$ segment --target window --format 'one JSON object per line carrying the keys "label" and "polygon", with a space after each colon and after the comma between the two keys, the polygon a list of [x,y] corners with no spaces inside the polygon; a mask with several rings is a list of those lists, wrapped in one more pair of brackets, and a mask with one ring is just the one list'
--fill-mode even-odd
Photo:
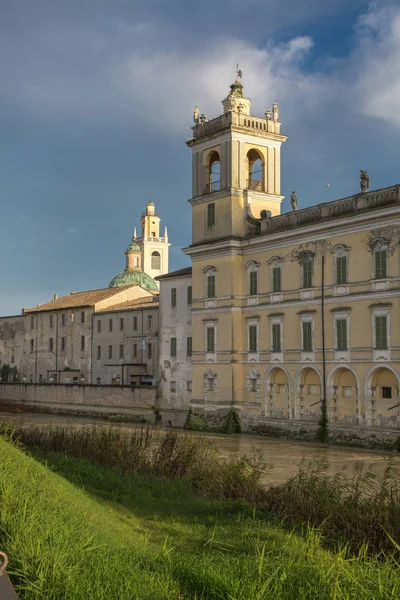
{"label": "window", "polygon": [[207,280],[207,298],[215,298],[216,294],[216,279],[215,275],[208,275]]}
{"label": "window", "polygon": [[61,337],[61,351],[64,352],[65,352],[65,346],[66,348],[65,341],[65,337]]}
{"label": "window", "polygon": [[211,155],[209,161],[209,189],[208,191],[212,192],[220,190],[220,158],[218,152],[214,151]]}
{"label": "window", "polygon": [[170,391],[173,393],[177,392],[176,391],[176,381],[171,381],[170,384]]}
{"label": "window", "polygon": [[113,322],[111,318],[109,320],[109,332],[112,332],[113,328]]}
{"label": "window", "polygon": [[347,257],[345,256],[337,256],[336,259],[336,285],[343,285],[347,283]]}
{"label": "window", "polygon": [[188,286],[187,291],[187,301],[188,305],[191,305],[192,303],[192,286]]}
{"label": "window", "polygon": [[52,337],[50,338],[49,339],[49,351],[52,352],[53,350],[53,344],[54,342]]}
{"label": "window", "polygon": [[136,330],[137,330],[138,322],[137,318],[135,315],[133,318],[133,329]]}
{"label": "window", "polygon": [[251,271],[249,274],[249,295],[253,296],[258,294],[258,275],[257,271]]}
{"label": "window", "polygon": [[108,350],[108,358],[111,359],[112,359],[112,345],[109,345]]}
{"label": "window", "polygon": [[385,349],[388,347],[387,342],[387,316],[375,316],[375,328],[376,344],[376,348],[381,349]]}
{"label": "window", "polygon": [[209,203],[207,207],[207,223],[209,228],[213,227],[215,224],[215,203]]}
{"label": "window", "polygon": [[152,358],[152,343],[148,343],[147,348],[147,358],[150,359]]}
{"label": "window", "polygon": [[124,327],[124,319],[122,318],[120,318],[120,331],[123,331]]}
{"label": "window", "polygon": [[281,292],[281,268],[280,266],[276,266],[272,268],[272,290],[274,293]]}
{"label": "window", "polygon": [[336,319],[336,350],[347,350],[347,319]]}
{"label": "window", "polygon": [[275,323],[277,324],[272,324],[272,352],[281,352],[281,327],[280,323]]}
{"label": "window", "polygon": [[263,190],[263,163],[260,155],[255,149],[251,149],[247,154],[248,166],[248,177],[247,186],[249,189],[261,191]]}
{"label": "window", "polygon": [[53,328],[53,315],[50,315],[49,320],[50,329],[51,328]]}
{"label": "window", "polygon": [[124,354],[124,345],[120,345],[119,348],[119,358],[122,359]]}
{"label": "window", "polygon": [[64,312],[61,316],[61,325],[64,326],[65,326],[66,322],[66,316]]}
{"label": "window", "polygon": [[310,255],[305,255],[302,260],[302,288],[312,288],[313,268],[313,257]]}
{"label": "window", "polygon": [[150,315],[148,315],[147,323],[148,327],[148,330],[151,331],[152,327],[152,316]]}
{"label": "window", "polygon": [[83,310],[81,313],[81,323],[85,323],[85,313]]}
{"label": "window", "polygon": [[249,337],[249,352],[252,353],[256,353],[257,351],[257,326],[255,325],[250,325],[248,329]]}
{"label": "window", "polygon": [[101,346],[97,346],[97,359],[100,360],[101,358]]}
{"label": "window", "polygon": [[137,358],[137,344],[133,344],[133,357],[136,358]]}
{"label": "window", "polygon": [[213,327],[207,327],[206,330],[207,330],[207,334],[206,338],[207,340],[206,347],[206,351],[209,352],[215,352],[215,328]]}
{"label": "window", "polygon": [[81,335],[81,351],[84,351],[85,349],[85,336],[83,335]]}
{"label": "window", "polygon": [[34,339],[31,339],[30,342],[30,351],[33,352],[34,350]]}
{"label": "window", "polygon": [[[156,270],[160,270],[161,268],[161,257],[159,252],[158,251],[154,251],[151,256],[151,269]],[[156,235],[152,236],[155,237],[155,236]]]}
{"label": "window", "polygon": [[313,350],[312,337],[312,322],[310,321],[305,321],[302,323],[303,351],[307,352],[311,352]]}
{"label": "window", "polygon": [[176,337],[172,337],[171,340],[171,347],[170,351],[171,353],[171,357],[176,357],[177,347],[177,341]]}
{"label": "window", "polygon": [[172,307],[176,307],[176,288],[172,288],[171,291],[171,305]]}
{"label": "window", "polygon": [[382,389],[382,398],[391,399],[392,397],[392,389],[393,388],[384,386],[380,389]]}
{"label": "window", "polygon": [[187,337],[187,357],[191,357],[192,355],[192,337]]}
{"label": "window", "polygon": [[33,315],[31,318],[31,329],[34,329],[35,325],[35,318]]}
{"label": "window", "polygon": [[101,322],[99,319],[97,322],[97,330],[99,334],[101,331]]}
{"label": "window", "polygon": [[380,250],[376,250],[374,254],[375,268],[375,279],[382,279],[387,277],[387,251],[385,248]]}
{"label": "window", "polygon": [[192,381],[190,380],[188,380],[186,386],[187,391],[190,392],[192,391]]}

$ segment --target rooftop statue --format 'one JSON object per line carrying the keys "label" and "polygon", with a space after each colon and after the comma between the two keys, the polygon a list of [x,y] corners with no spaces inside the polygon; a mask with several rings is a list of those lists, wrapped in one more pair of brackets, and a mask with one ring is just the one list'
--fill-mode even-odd
{"label": "rooftop statue", "polygon": [[197,106],[194,107],[193,116],[193,120],[196,125],[198,125],[200,122],[200,115],[199,110]]}
{"label": "rooftop statue", "polygon": [[295,191],[292,191],[292,193],[290,197],[291,201],[292,209],[293,211],[297,211],[298,209],[298,200],[297,195]]}
{"label": "rooftop statue", "polygon": [[367,171],[361,170],[360,171],[360,182],[361,192],[365,192],[368,190],[369,186],[369,176]]}
{"label": "rooftop statue", "polygon": [[271,118],[271,112],[270,108],[267,108],[265,114],[265,118],[268,120],[272,119]]}
{"label": "rooftop statue", "polygon": [[274,121],[278,121],[279,117],[279,114],[277,102],[275,101],[272,108],[273,114],[273,119]]}

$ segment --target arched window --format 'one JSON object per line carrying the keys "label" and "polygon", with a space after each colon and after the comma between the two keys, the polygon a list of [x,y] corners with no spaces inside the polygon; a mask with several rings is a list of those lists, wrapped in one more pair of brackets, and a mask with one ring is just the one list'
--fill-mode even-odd
{"label": "arched window", "polygon": [[212,192],[221,190],[220,181],[220,155],[216,151],[211,154],[209,161],[209,191]]}
{"label": "arched window", "polygon": [[248,189],[260,191],[264,191],[263,164],[262,157],[258,151],[252,148],[247,154],[248,168],[248,180],[247,185]]}
{"label": "arched window", "polygon": [[158,251],[154,251],[151,256],[151,268],[154,270],[160,270],[161,268],[161,257],[159,252]]}

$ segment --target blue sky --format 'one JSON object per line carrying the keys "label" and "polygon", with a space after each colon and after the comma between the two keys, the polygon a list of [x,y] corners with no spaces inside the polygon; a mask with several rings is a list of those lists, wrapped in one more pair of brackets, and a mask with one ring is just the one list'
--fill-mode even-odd
{"label": "blue sky", "polygon": [[172,242],[170,266],[173,270],[188,264],[180,249],[190,243],[191,156],[184,142],[190,136],[194,104],[210,118],[218,115],[239,62],[246,94],[253,99],[252,112],[259,116],[277,99],[284,133],[289,136],[283,148],[282,180],[284,199],[283,210],[288,210],[291,190],[296,189],[301,207],[357,193],[360,168],[369,170],[372,189],[400,183],[400,69],[400,4],[394,1],[334,0],[207,0],[195,3],[184,0],[34,0],[0,0],[0,190],[1,198],[0,241],[2,280],[0,291],[0,315],[18,314],[22,308],[49,301],[53,294],[106,287],[113,276],[124,268],[124,252],[150,192]]}

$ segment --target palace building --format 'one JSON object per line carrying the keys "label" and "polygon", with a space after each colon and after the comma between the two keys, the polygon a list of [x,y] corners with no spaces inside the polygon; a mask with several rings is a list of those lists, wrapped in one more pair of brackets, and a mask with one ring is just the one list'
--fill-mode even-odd
{"label": "palace building", "polygon": [[219,117],[209,121],[195,109],[192,138],[186,143],[192,152],[192,244],[183,250],[192,260],[191,340],[192,366],[192,409],[199,412],[237,410],[245,423],[287,421],[299,423],[318,421],[325,405],[329,423],[348,426],[400,427],[399,383],[400,379],[400,185],[369,192],[366,172],[362,174],[360,194],[298,210],[296,193],[292,194],[292,211],[281,215],[281,145],[288,138],[282,133],[277,103],[261,117],[252,116],[239,76],[222,102],[223,112]]}

